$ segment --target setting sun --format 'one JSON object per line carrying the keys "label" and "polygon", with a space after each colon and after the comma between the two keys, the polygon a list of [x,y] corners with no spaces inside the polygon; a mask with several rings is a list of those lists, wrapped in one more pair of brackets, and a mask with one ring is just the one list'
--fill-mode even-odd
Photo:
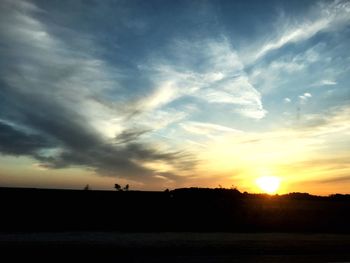
{"label": "setting sun", "polygon": [[256,181],[257,186],[258,185],[260,189],[269,194],[273,194],[276,193],[280,185],[280,178],[279,178],[275,176],[261,176],[263,177],[259,177]]}

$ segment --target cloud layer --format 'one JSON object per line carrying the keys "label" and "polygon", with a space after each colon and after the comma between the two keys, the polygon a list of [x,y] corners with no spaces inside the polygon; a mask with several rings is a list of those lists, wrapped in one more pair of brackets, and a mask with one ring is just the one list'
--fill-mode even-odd
{"label": "cloud layer", "polygon": [[42,167],[53,168],[62,168],[72,166],[80,166],[94,169],[102,174],[139,178],[141,180],[147,180],[158,172],[145,167],[142,163],[148,161],[162,161],[174,165],[174,170],[185,165],[192,166],[195,164],[187,158],[182,162],[184,155],[177,151],[160,151],[147,142],[137,142],[138,137],[150,130],[141,130],[124,127],[124,123],[118,119],[126,118],[127,113],[110,106],[103,96],[106,92],[119,90],[119,83],[116,77],[117,69],[110,66],[104,61],[93,56],[89,50],[75,51],[64,41],[50,34],[49,29],[34,17],[43,11],[34,5],[23,1],[4,1],[1,7],[1,37],[6,45],[2,49],[2,54],[10,64],[1,68],[2,83],[0,91],[1,96],[0,151],[5,154],[30,156],[40,161]]}
{"label": "cloud layer", "polygon": [[[256,10],[243,2],[222,1],[180,2],[176,5],[169,1],[155,5],[143,4],[137,1],[124,2],[106,1],[97,3],[73,2],[47,2],[24,0],[3,0],[0,4],[0,139],[0,153],[7,156],[25,156],[42,169],[76,168],[83,172],[93,170],[96,175],[118,177],[136,182],[152,185],[171,183],[175,186],[187,185],[194,180],[218,185],[216,180],[230,180],[230,174],[243,183],[255,174],[248,167],[263,164],[279,167],[283,156],[290,158],[291,167],[296,162],[307,164],[308,159],[328,159],[328,152],[345,155],[341,146],[349,135],[348,122],[345,118],[350,100],[348,85],[349,81],[350,7],[348,1],[321,1],[305,4],[282,1],[277,9],[275,1],[266,1],[263,6],[256,3]],[[322,156],[308,156],[310,148],[313,155],[317,155],[316,148],[322,152]],[[245,166],[231,165],[243,160]],[[334,172],[335,179],[344,176]],[[303,158],[295,158],[295,151]]]}

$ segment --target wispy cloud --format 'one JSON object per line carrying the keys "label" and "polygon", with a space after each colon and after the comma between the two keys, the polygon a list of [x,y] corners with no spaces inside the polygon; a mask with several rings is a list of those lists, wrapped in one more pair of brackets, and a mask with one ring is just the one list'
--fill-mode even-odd
{"label": "wispy cloud", "polygon": [[270,52],[278,49],[288,44],[295,43],[309,39],[320,32],[325,32],[334,30],[338,30],[350,23],[350,5],[348,1],[333,1],[331,2],[325,2],[316,5],[313,9],[309,11],[308,18],[293,22],[289,22],[287,17],[283,17],[284,21],[279,21],[279,27],[282,28],[281,32],[274,38],[266,42],[260,47],[256,51],[251,57],[250,55],[249,64],[263,57]]}
{"label": "wispy cloud", "polygon": [[337,82],[333,80],[329,79],[323,79],[325,80],[318,81],[310,85],[311,87],[324,86],[332,86],[337,85]]}
{"label": "wispy cloud", "polygon": [[318,44],[301,52],[289,54],[283,54],[272,61],[264,60],[257,64],[253,66],[249,73],[249,77],[251,82],[264,94],[266,94],[277,89],[279,86],[294,80],[296,75],[299,74],[302,76],[308,71],[310,67],[318,63],[321,59],[320,52],[322,51],[323,45]]}
{"label": "wispy cloud", "polygon": [[194,97],[200,99],[201,103],[218,104],[230,104],[233,106],[232,111],[240,114],[249,118],[261,119],[265,116],[267,112],[263,107],[260,94],[250,82],[248,76],[243,70],[243,66],[237,54],[231,47],[226,39],[216,40],[207,39],[196,42],[178,41],[169,49],[174,53],[172,61],[160,58],[145,68],[151,76],[152,80],[155,84],[156,88],[151,98],[143,98],[142,101],[147,104],[159,101],[163,106],[177,99],[185,97]]}
{"label": "wispy cloud", "polygon": [[188,122],[184,122],[179,125],[185,130],[191,133],[208,136],[211,136],[216,134],[231,133],[242,133],[242,131],[224,126],[211,123],[207,123],[190,121]]}
{"label": "wispy cloud", "polygon": [[[338,132],[343,132],[350,129],[350,122],[348,117],[350,113],[350,108],[347,104],[346,106],[336,106],[326,110],[321,111],[320,113],[310,114],[304,114],[296,127],[300,128],[305,131],[306,130],[314,135],[330,134]],[[341,135],[346,138],[348,134],[346,133]]]}

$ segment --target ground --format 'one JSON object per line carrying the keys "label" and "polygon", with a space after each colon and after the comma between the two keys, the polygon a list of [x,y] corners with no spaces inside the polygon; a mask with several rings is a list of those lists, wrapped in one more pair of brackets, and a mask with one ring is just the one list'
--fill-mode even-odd
{"label": "ground", "polygon": [[70,257],[80,259],[113,259],[113,262],[222,262],[350,262],[350,235],[334,234],[299,234],[277,233],[159,233],[74,232],[73,232],[64,233],[0,233],[0,247],[2,254],[10,255],[14,258],[21,257],[40,259],[49,259],[46,257],[53,257],[57,259]]}

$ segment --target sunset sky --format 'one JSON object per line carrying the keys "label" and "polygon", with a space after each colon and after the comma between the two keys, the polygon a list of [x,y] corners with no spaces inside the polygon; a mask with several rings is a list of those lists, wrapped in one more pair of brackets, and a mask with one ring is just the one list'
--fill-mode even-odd
{"label": "sunset sky", "polygon": [[112,189],[115,183],[130,184],[130,189],[160,190],[194,186],[203,187],[237,187],[240,191],[259,192],[256,180],[264,176],[278,176],[281,185],[277,193],[296,192],[308,192],[313,194],[350,193],[350,1],[163,1],[120,0],[112,1],[43,1],[0,0],[0,186],[60,188],[82,189],[88,183],[92,189]]}

